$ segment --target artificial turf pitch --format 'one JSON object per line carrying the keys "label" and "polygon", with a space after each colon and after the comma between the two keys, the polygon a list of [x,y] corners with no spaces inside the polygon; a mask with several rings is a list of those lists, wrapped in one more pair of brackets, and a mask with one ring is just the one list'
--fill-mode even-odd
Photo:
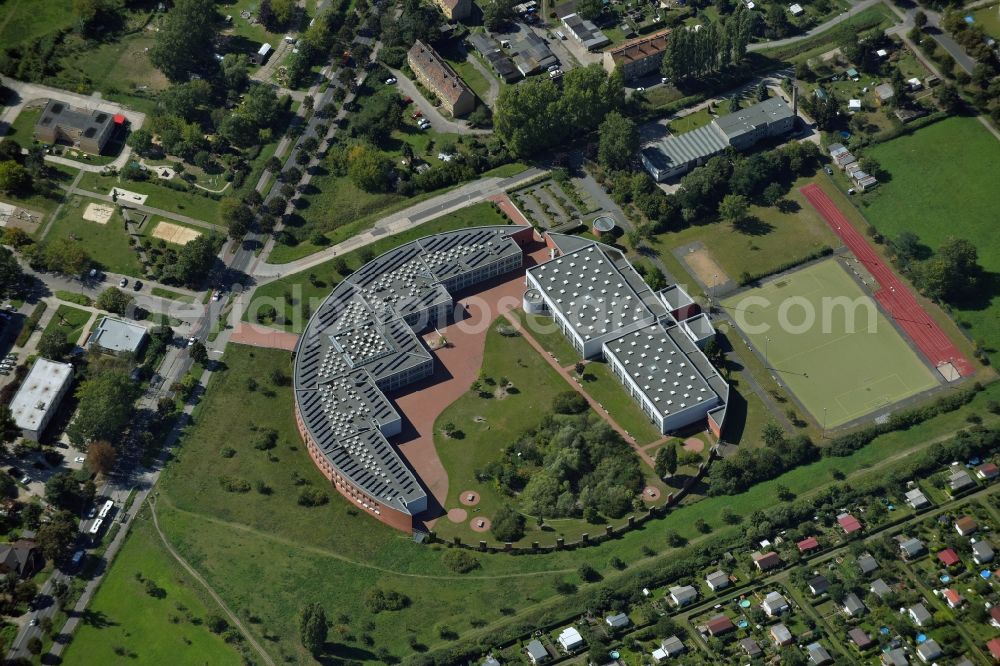
{"label": "artificial turf pitch", "polygon": [[[783,276],[722,302],[760,355],[766,352],[769,371],[783,381],[818,423],[833,428],[938,385],[938,378],[876,307],[870,296],[841,265],[842,259],[834,258]],[[815,314],[814,323],[805,327],[807,309]],[[839,302],[851,302],[847,308]]]}

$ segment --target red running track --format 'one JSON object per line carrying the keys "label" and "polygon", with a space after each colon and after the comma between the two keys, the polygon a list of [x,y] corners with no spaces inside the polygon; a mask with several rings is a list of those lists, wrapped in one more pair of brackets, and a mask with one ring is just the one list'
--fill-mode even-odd
{"label": "red running track", "polygon": [[961,376],[974,374],[974,367],[959,351],[941,329],[920,306],[913,294],[879,258],[864,237],[848,221],[832,201],[817,184],[808,184],[800,190],[810,203],[817,210],[855,256],[876,280],[880,288],[874,294],[876,299],[906,333],[935,367],[950,362]]}

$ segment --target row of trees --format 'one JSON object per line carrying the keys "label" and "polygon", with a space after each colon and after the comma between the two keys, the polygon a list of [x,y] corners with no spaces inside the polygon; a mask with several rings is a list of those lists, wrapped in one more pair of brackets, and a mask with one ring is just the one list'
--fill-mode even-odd
{"label": "row of trees", "polygon": [[990,277],[979,263],[978,251],[975,245],[966,239],[950,237],[933,253],[923,244],[915,233],[906,231],[888,243],[898,267],[909,274],[920,291],[929,298],[954,304],[962,304],[974,301],[982,291]]}
{"label": "row of trees", "polygon": [[740,4],[735,13],[720,23],[709,23],[697,29],[691,28],[676,29],[671,33],[661,67],[662,74],[678,83],[688,79],[714,74],[741,63],[745,55],[747,47],[755,31],[755,15]]}

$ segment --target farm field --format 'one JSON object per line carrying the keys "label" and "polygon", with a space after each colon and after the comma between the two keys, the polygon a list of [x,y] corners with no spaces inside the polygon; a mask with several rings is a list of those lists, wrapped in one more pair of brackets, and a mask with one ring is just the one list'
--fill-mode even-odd
{"label": "farm field", "polygon": [[[148,506],[137,515],[127,541],[91,603],[64,657],[64,663],[98,664],[165,663],[195,666],[207,663],[223,665],[242,663],[239,653],[220,636],[211,633],[205,624],[208,615],[223,613],[167,553],[154,529]],[[143,581],[148,579],[163,592],[161,597],[148,595]],[[117,653],[116,648],[124,648],[122,655]]]}
{"label": "farm field", "polygon": [[[876,307],[874,300],[855,283],[837,258],[825,261],[768,282],[759,287],[723,300],[723,306],[735,313],[734,319],[760,353],[764,351],[768,368],[780,377],[816,420],[828,427],[837,427],[900,400],[936,386],[938,379]],[[831,306],[839,298],[849,305]]]}
{"label": "farm field", "polygon": [[914,133],[870,148],[868,152],[893,178],[869,195],[864,196],[861,211],[886,238],[894,238],[904,231],[915,232],[923,243],[934,251],[950,236],[968,239],[977,246],[980,263],[991,274],[992,288],[976,295],[974,302],[953,308],[953,315],[959,323],[968,325],[972,337],[983,340],[994,361],[1000,361],[1000,328],[996,325],[1000,314],[1000,240],[995,232],[996,211],[1000,206],[1000,188],[996,188],[996,166],[1000,161],[1000,143],[973,118],[955,117],[933,124]]}
{"label": "farm field", "polygon": [[124,228],[124,220],[116,208],[107,223],[103,224],[84,219],[83,215],[90,203],[106,205],[102,202],[77,195],[70,195],[58,218],[53,223],[45,239],[71,238],[80,245],[85,252],[106,271],[131,275],[143,275],[136,253],[128,243],[128,236]]}
{"label": "farm field", "polygon": [[93,315],[90,311],[64,304],[60,304],[46,328],[45,332],[52,330],[60,330],[66,335],[66,339],[70,344],[75,345],[79,343],[81,334]]}
{"label": "farm field", "polygon": [[[335,268],[338,259],[332,259],[312,269],[283,277],[260,287],[255,291],[251,302],[244,315],[244,321],[253,321],[252,317],[264,304],[271,304],[284,321],[272,323],[276,327],[298,333],[303,330],[308,320],[305,305],[310,313],[345,276],[337,272]],[[410,230],[381,239],[359,250],[352,251],[339,257],[353,271],[365,263],[364,256],[374,257],[400,245],[431,234],[468,227],[506,224],[506,220],[488,203],[479,203],[424,223]]]}
{"label": "farm field", "polygon": [[[605,584],[614,584],[617,573],[604,565],[613,555],[642,570],[679,551],[663,548],[666,531],[673,530],[696,543],[707,538],[693,526],[700,517],[714,528],[714,535],[730,534],[743,528],[724,524],[719,517],[723,507],[739,506],[742,514],[773,506],[775,483],[806,496],[834,480],[833,471],[849,476],[885,473],[881,467],[962,427],[966,413],[981,413],[986,427],[1000,420],[984,408],[987,402],[1000,396],[1000,385],[989,386],[968,407],[907,430],[883,436],[849,457],[822,459],[738,495],[705,499],[596,548],[527,557],[478,555],[480,568],[462,576],[443,567],[439,546],[419,546],[397,532],[358,513],[330,488],[330,504],[307,509],[294,501],[302,483],[327,487],[301,446],[292,416],[292,389],[286,385],[269,386],[275,396],[246,391],[249,378],[269,377],[274,370],[290,373],[287,353],[232,345],[224,357],[226,369],[215,375],[177,454],[163,476],[157,513],[170,540],[245,621],[254,632],[277,662],[307,663],[298,643],[295,616],[303,604],[318,600],[339,627],[342,615],[347,633],[330,632],[329,653],[367,663],[385,663],[387,657],[360,639],[366,633],[390,655],[401,657],[418,649],[446,647],[439,630],[453,631],[461,638],[490,640],[497,628],[511,622],[544,624],[544,618],[579,612],[581,595],[553,594],[552,584],[561,580],[577,581],[576,569],[585,561],[605,572]],[[124,594],[121,588],[99,594],[97,609],[112,619],[138,613],[146,624],[142,635],[173,636],[186,625],[171,623],[168,612],[156,613],[143,593]],[[163,588],[168,577],[157,574],[147,562],[164,561],[160,546],[148,539],[144,544],[131,538],[110,573],[117,585],[133,584],[136,569],[150,576]],[[401,611],[373,614],[356,601],[375,585],[407,595],[411,604]],[[225,493],[217,479],[224,475],[265,483],[270,492]],[[102,629],[84,627],[86,651],[68,654],[101,655],[101,640],[120,630],[115,625]],[[278,446],[268,452],[254,449],[252,427],[278,430]],[[231,458],[220,455],[227,442],[237,451]],[[203,612],[194,603],[183,602],[196,616]],[[128,647],[142,656],[147,653],[128,642]],[[593,586],[581,584],[581,593],[587,595]],[[168,600],[178,596],[168,589]]]}

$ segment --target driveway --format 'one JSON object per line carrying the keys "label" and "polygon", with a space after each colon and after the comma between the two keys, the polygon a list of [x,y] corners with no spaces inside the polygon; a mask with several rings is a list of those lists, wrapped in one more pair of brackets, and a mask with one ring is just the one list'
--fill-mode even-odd
{"label": "driveway", "polygon": [[420,91],[414,82],[409,79],[400,71],[389,69],[397,80],[397,85],[401,94],[410,97],[426,119],[430,122],[433,129],[440,133],[450,133],[468,135],[484,135],[491,134],[491,130],[483,129],[475,129],[468,126],[466,122],[446,119],[440,112]]}

